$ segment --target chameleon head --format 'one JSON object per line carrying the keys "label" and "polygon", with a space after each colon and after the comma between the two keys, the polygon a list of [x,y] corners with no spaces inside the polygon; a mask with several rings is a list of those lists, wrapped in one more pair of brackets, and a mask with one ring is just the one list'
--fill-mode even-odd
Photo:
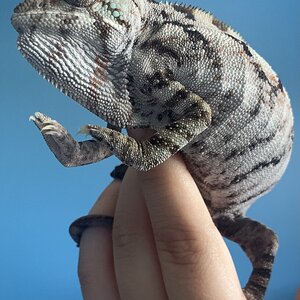
{"label": "chameleon head", "polygon": [[[142,0],[26,0],[15,8],[12,18],[12,24],[19,34],[18,47],[27,60],[49,81],[72,98],[104,119],[109,119],[106,112],[113,108],[105,97],[112,93],[116,93],[116,84],[119,90],[122,83],[118,82],[118,77],[122,78],[122,71],[126,55],[130,50],[137,32],[141,29],[141,22],[145,7]],[[98,103],[103,105],[95,112]]]}

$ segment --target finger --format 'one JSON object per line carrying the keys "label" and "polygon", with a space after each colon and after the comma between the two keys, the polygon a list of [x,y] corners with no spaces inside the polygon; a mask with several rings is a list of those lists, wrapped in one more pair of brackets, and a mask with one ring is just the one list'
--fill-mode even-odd
{"label": "finger", "polygon": [[230,256],[223,240],[213,223],[205,204],[194,181],[179,156],[168,160],[163,164],[147,172],[140,172],[142,187],[152,226],[165,286],[169,299],[244,299],[238,279]]}
{"label": "finger", "polygon": [[[84,300],[105,299],[119,299],[118,291],[115,278],[113,262],[112,245],[112,231],[110,228],[100,227],[90,227],[83,232],[80,243],[80,248],[78,268],[78,273]],[[113,181],[106,189],[99,198],[91,210],[89,214],[98,215],[102,215],[113,216],[121,182],[119,181]]]}
{"label": "finger", "polygon": [[116,209],[113,230],[113,234],[114,262],[118,287],[121,299],[126,300],[148,300],[163,300],[167,299],[161,274],[149,220],[142,195],[138,183],[137,172],[129,168],[123,180]]}

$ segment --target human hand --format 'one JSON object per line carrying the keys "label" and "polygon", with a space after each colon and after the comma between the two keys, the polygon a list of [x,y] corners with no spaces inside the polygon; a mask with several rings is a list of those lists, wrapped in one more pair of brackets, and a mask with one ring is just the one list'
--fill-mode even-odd
{"label": "human hand", "polygon": [[83,296],[85,300],[106,299],[140,299],[169,299],[173,300],[178,299],[223,299],[245,299],[229,252],[220,234],[214,225],[204,202],[193,179],[184,164],[180,156],[176,155],[161,165],[147,172],[139,172],[132,169],[128,169],[122,182],[116,180],[108,186],[91,210],[89,214],[114,216],[113,228],[90,227],[83,232],[80,244],[79,267],[79,277]]}

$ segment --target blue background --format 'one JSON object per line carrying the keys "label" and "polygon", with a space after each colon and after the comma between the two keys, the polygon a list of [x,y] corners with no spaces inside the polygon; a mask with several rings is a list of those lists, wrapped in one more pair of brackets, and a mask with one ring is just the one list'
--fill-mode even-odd
{"label": "blue background", "polygon": [[[71,221],[87,212],[99,194],[110,181],[109,173],[117,161],[114,157],[100,163],[84,167],[67,169],[61,166],[49,151],[33,124],[28,121],[28,116],[37,111],[41,111],[60,121],[74,135],[82,125],[90,123],[103,124],[99,119],[62,94],[41,78],[21,56],[15,45],[17,34],[10,24],[10,16],[18,0],[2,0],[0,6],[0,98],[1,104],[0,191],[1,231],[0,262],[0,299],[12,300],[21,299],[57,299],[82,299],[76,274],[78,250],[69,237],[67,229]],[[214,13],[217,17],[230,24],[269,62],[280,76],[291,97],[294,110],[296,135],[292,159],[283,178],[273,191],[258,201],[250,210],[248,215],[266,224],[275,230],[280,238],[280,246],[272,278],[266,299],[294,299],[296,288],[300,282],[299,185],[299,101],[300,41],[300,0],[246,1],[233,1],[200,0],[189,2]],[[229,244],[243,285],[250,274],[250,263],[237,245]]]}

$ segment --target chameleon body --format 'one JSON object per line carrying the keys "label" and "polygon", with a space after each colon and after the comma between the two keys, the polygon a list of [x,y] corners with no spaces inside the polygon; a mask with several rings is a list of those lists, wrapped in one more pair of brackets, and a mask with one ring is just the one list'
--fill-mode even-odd
{"label": "chameleon body", "polygon": [[[81,131],[91,135],[94,139],[77,143],[61,124],[38,112],[31,118],[40,129],[50,149],[64,166],[77,166],[95,162],[115,154],[123,163],[136,169],[146,171],[158,165],[180,150],[216,224],[223,236],[237,242],[247,254],[254,268],[244,291],[247,299],[262,299],[266,290],[278,244],[277,237],[271,229],[245,216],[245,212],[257,198],[271,189],[281,177],[289,161],[293,137],[293,119],[288,95],[281,82],[268,64],[231,28],[211,15],[199,9],[176,4],[158,3],[146,0],[27,0],[15,8],[12,22],[19,34],[18,47],[27,60],[49,81],[84,107],[108,122],[108,128],[87,125]],[[143,141],[138,141],[121,133],[121,128],[150,128],[154,130],[153,136]]]}

